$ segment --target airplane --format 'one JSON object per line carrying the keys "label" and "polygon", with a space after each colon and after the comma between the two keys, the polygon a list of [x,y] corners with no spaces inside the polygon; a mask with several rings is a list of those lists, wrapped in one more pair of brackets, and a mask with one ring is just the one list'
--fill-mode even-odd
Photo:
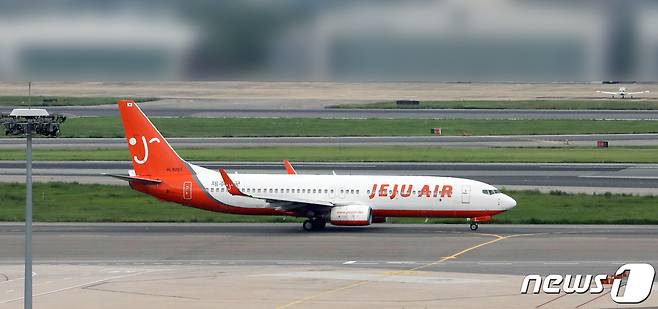
{"label": "airplane", "polygon": [[615,99],[615,95],[619,96],[623,100],[627,95],[633,98],[633,95],[638,94],[647,93],[651,92],[650,91],[630,92],[629,93],[625,87],[621,87],[617,92],[597,91],[595,92],[600,93],[612,95],[610,96]]}
{"label": "airplane", "polygon": [[473,231],[478,230],[478,223],[488,221],[495,215],[502,213],[516,206],[516,201],[493,186],[479,181],[449,177],[356,175],[312,175],[298,174],[289,162],[285,161],[286,174],[229,174],[223,168],[212,170],[187,162],[178,155],[133,100],[118,100],[118,106],[133,167],[127,175],[105,174],[128,182],[131,188],[162,200],[210,211],[246,215],[281,215],[307,218],[301,227],[306,231],[321,230],[329,223],[336,226],[365,226],[386,221],[386,217],[457,218],[468,218]]}

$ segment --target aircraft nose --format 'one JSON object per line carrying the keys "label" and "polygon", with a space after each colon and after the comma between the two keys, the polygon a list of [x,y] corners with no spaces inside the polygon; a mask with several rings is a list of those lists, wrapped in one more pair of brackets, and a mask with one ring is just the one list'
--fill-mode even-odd
{"label": "aircraft nose", "polygon": [[502,203],[501,203],[505,210],[508,210],[516,206],[517,204],[517,202],[511,197],[507,195],[504,195]]}

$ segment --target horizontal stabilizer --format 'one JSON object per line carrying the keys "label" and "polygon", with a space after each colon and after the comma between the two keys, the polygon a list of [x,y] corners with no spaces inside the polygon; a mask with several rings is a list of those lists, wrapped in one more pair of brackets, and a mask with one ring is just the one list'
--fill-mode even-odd
{"label": "horizontal stabilizer", "polygon": [[125,175],[109,174],[104,173],[101,175],[112,177],[123,180],[131,182],[136,182],[146,184],[158,184],[162,182],[161,180],[155,179],[151,179],[134,176]]}

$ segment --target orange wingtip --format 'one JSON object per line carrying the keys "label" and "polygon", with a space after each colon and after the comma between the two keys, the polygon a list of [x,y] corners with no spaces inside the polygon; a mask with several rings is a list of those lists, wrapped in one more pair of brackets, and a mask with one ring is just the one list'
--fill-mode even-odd
{"label": "orange wingtip", "polygon": [[219,169],[220,175],[222,176],[223,180],[228,192],[233,195],[235,195],[244,196],[244,195],[237,187],[227,174],[224,169]]}
{"label": "orange wingtip", "polygon": [[293,175],[297,174],[295,170],[291,164],[288,160],[284,160],[283,162],[288,175],[289,174]]}

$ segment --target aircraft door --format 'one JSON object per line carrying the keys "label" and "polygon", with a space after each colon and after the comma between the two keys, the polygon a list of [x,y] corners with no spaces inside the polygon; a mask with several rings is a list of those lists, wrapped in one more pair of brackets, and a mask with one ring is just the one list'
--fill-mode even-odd
{"label": "aircraft door", "polygon": [[192,199],[192,182],[188,181],[185,181],[183,185],[183,197],[185,200],[189,200]]}
{"label": "aircraft door", "polygon": [[463,185],[462,188],[462,192],[461,196],[462,200],[462,204],[470,204],[470,195],[471,189],[470,185]]}

